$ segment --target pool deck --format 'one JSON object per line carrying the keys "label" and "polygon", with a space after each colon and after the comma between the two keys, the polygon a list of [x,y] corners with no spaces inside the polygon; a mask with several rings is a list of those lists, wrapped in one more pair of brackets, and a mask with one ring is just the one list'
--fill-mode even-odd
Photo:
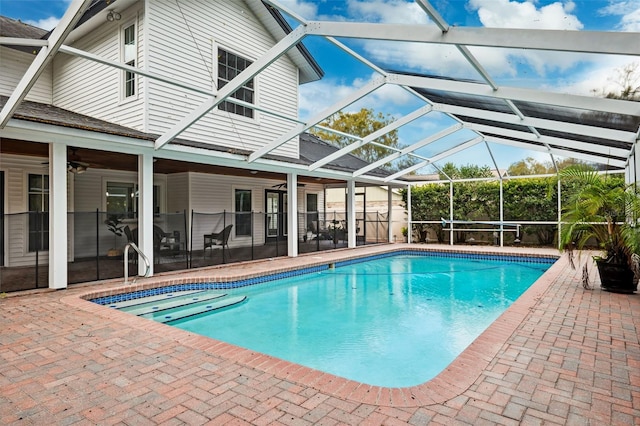
{"label": "pool deck", "polygon": [[[354,382],[88,302],[82,297],[120,292],[122,280],[72,286],[68,289],[11,293],[0,299],[0,424],[133,424],[338,425],[462,424],[549,425],[640,425],[640,296],[601,292],[595,268],[590,267],[595,290],[584,290],[580,284],[581,270],[572,270],[564,256],[434,380],[410,388],[383,388]],[[336,260],[345,256],[371,254],[411,246],[398,244],[318,253],[308,255],[169,274],[139,280],[129,288],[146,288],[160,282],[202,281],[212,278],[228,280]],[[519,248],[469,247],[453,246],[455,250],[510,253],[559,254],[554,250]],[[417,248],[453,249],[447,246],[421,245]]]}

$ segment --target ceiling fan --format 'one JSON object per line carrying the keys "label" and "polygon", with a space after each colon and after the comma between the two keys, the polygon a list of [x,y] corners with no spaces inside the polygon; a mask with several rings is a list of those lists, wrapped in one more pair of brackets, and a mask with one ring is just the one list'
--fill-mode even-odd
{"label": "ceiling fan", "polygon": [[[69,147],[70,152],[68,156],[67,166],[67,170],[72,173],[77,174],[81,174],[85,172],[91,164],[81,161],[79,156],[77,153],[77,148],[73,147]],[[41,163],[44,165],[48,165],[49,163],[48,161]]]}
{"label": "ceiling fan", "polygon": [[75,174],[81,174],[85,172],[89,167],[89,163],[84,162],[80,160],[80,158],[77,154],[77,148],[71,146],[70,151],[71,151],[68,157],[67,167],[68,171],[69,171]]}

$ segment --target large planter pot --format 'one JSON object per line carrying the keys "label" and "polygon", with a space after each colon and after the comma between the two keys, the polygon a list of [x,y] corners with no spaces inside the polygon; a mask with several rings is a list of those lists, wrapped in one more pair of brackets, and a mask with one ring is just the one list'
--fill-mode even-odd
{"label": "large planter pot", "polygon": [[600,260],[596,260],[596,262],[600,276],[602,289],[606,291],[622,293],[634,293],[637,289],[637,281],[634,280],[634,273],[628,265],[624,264],[607,263],[606,261]]}

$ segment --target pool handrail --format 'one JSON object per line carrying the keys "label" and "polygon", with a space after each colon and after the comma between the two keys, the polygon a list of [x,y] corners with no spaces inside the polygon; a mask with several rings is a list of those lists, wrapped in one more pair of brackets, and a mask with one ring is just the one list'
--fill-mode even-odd
{"label": "pool handrail", "polygon": [[130,242],[125,245],[124,252],[124,284],[128,284],[128,265],[129,261],[128,256],[128,252],[130,247],[134,249],[134,250],[143,260],[146,266],[146,270],[143,277],[150,277],[150,272],[151,266],[149,261],[147,257],[137,246],[134,242]]}

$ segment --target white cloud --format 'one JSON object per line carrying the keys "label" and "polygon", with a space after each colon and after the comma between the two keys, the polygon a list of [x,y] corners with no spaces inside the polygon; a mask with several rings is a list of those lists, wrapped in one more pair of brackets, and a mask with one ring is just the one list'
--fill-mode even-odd
{"label": "white cloud", "polygon": [[43,29],[47,30],[51,30],[56,27],[60,20],[60,18],[51,16],[51,17],[41,19],[36,21],[32,20],[25,20],[24,22],[30,25]]}
{"label": "white cloud", "polygon": [[423,24],[429,21],[428,17],[422,9],[414,2],[408,3],[404,0],[372,0],[368,1],[358,0],[348,0],[347,4],[349,15],[353,18],[359,21],[371,22],[390,23]]}
{"label": "white cloud", "polygon": [[[301,119],[305,120],[319,112],[324,110],[367,84],[373,79],[380,76],[374,73],[367,79],[357,78],[350,82],[341,81],[334,79],[324,79],[317,82],[306,84],[300,87],[299,96],[299,110]],[[411,106],[412,102],[420,103],[415,96],[399,86],[393,85],[385,85],[343,109],[343,111],[358,111],[363,108],[370,108],[381,113],[395,115],[399,108],[405,109]]]}
{"label": "white cloud", "polygon": [[326,78],[319,81],[302,85],[299,91],[299,113],[302,120],[305,120],[329,107],[339,100],[349,95],[355,88],[352,84],[348,84],[344,82],[333,79]]}
{"label": "white cloud", "polygon": [[303,18],[307,20],[313,20],[317,18],[318,10],[318,6],[314,3],[309,1],[299,0],[279,0],[278,2],[283,6],[298,14]]}
{"label": "white cloud", "polygon": [[575,8],[575,4],[571,2],[562,3],[556,2],[539,8],[532,2],[522,2],[507,0],[469,0],[469,6],[471,10],[477,10],[480,21],[485,27],[502,28],[552,29],[567,30],[581,30],[584,26],[577,17],[571,13]]}
{"label": "white cloud", "polygon": [[[412,43],[373,41],[361,41],[363,49],[373,62],[390,69],[408,69],[423,73],[449,76],[457,78],[481,78],[455,47]],[[584,26],[573,12],[575,5],[571,2],[562,3],[556,2],[539,8],[532,2],[521,2],[506,0],[469,0],[468,9],[476,12],[485,27],[572,30],[580,30]],[[494,77],[515,77],[518,72],[526,68],[532,68],[528,73],[543,76],[552,71],[571,69],[577,62],[584,61],[583,55],[571,55],[537,51],[528,51],[477,47],[470,49],[486,70]],[[403,0],[376,0],[372,1],[350,0],[347,5],[352,19],[386,23],[406,23],[432,25],[426,13],[414,3],[408,3]]]}
{"label": "white cloud", "polygon": [[620,21],[618,26],[622,31],[631,32],[640,32],[640,0],[611,0],[608,6],[603,8],[598,11],[600,15],[607,16],[620,16]]}
{"label": "white cloud", "polygon": [[556,91],[589,96],[594,95],[594,91],[598,93],[614,91],[619,91],[620,85],[615,82],[618,76],[618,71],[627,65],[637,61],[637,58],[613,55],[601,57],[599,61],[594,63],[583,71],[572,76],[571,80],[557,81],[550,89]]}

